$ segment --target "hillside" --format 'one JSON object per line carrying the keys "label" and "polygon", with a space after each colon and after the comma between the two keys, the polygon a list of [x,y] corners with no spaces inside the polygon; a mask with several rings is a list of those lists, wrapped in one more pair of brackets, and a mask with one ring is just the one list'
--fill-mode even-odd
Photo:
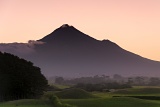
{"label": "hillside", "polygon": [[32,51],[29,53],[25,53],[24,49],[23,48],[23,52],[18,52],[15,50],[9,49],[4,51],[6,51],[13,52],[19,56],[31,61],[37,66],[38,66],[42,69],[42,73],[46,75],[47,76],[53,76],[58,75],[56,76],[74,77],[87,76],[100,75],[104,74],[107,75],[118,74],[126,76],[135,76],[139,75],[146,76],[160,76],[160,62],[151,60],[130,52],[120,47],[120,46],[113,42],[109,40],[97,40],[86,34],[80,31],[74,27],[69,25],[65,24],[55,30],[51,33],[39,40],[30,43],[29,46],[27,43],[27,50]]}

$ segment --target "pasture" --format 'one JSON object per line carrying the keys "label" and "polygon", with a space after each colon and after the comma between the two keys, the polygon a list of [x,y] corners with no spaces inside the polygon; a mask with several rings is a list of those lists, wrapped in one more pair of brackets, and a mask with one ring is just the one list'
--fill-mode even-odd
{"label": "pasture", "polygon": [[52,105],[49,100],[45,100],[35,99],[23,99],[25,100],[20,100],[12,101],[4,102],[0,103],[0,107],[52,107]]}
{"label": "pasture", "polygon": [[[47,94],[52,95],[57,95],[60,99],[60,101],[64,104],[74,105],[76,107],[136,107],[160,107],[160,87],[142,87],[138,86],[140,87],[132,87],[134,88],[116,90],[112,92],[94,92],[90,93],[80,89],[68,89],[63,91],[57,92],[50,92]],[[57,107],[53,105],[50,100],[45,97],[46,98],[40,99],[28,99],[13,101],[6,102],[2,102],[0,103],[0,107]]]}

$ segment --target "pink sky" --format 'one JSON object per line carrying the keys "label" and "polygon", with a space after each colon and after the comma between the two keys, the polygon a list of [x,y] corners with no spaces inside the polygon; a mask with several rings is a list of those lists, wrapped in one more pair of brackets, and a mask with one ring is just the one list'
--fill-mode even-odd
{"label": "pink sky", "polygon": [[74,26],[83,32],[99,40],[108,39],[116,43],[125,49],[145,57],[151,59],[160,61],[160,16],[160,0],[0,0],[0,43],[19,42],[26,42],[29,40],[35,40],[39,39],[48,34],[58,27],[65,23],[67,23]]}

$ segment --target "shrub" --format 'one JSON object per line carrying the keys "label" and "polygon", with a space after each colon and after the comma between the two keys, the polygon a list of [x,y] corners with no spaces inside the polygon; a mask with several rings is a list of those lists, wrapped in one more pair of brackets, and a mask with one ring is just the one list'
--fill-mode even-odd
{"label": "shrub", "polygon": [[62,104],[58,97],[54,95],[49,98],[54,106],[55,107],[76,107],[68,104]]}

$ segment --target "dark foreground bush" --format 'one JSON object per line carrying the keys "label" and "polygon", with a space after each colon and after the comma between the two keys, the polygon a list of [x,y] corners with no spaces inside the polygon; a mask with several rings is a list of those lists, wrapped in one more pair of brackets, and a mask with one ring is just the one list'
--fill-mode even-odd
{"label": "dark foreground bush", "polygon": [[19,58],[16,56],[6,53],[1,53],[0,51],[0,101],[5,100],[14,100],[19,99],[34,98],[38,97],[43,94],[44,91],[48,85],[47,85],[48,83],[46,79],[41,73],[40,68],[37,67],[32,64],[34,63]]}
{"label": "dark foreground bush", "polygon": [[58,97],[53,95],[53,96],[50,97],[50,99],[54,107],[76,107],[68,104],[62,104]]}

